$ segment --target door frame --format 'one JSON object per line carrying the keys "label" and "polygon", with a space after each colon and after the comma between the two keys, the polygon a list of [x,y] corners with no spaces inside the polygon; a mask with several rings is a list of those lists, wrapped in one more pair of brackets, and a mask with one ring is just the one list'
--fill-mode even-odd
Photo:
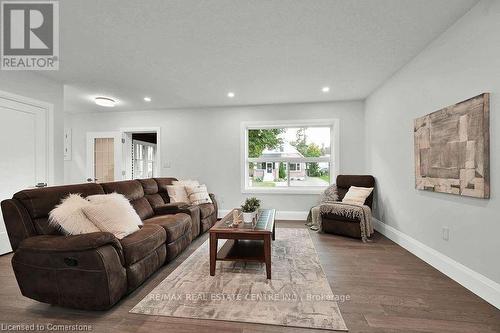
{"label": "door frame", "polygon": [[96,138],[114,138],[114,181],[118,181],[123,179],[122,166],[122,148],[123,150],[122,136],[120,132],[109,131],[107,132],[86,132],[86,152],[87,156],[86,161],[86,172],[87,178],[95,179],[94,158],[94,143]]}
{"label": "door frame", "polygon": [[0,98],[6,99],[11,101],[28,105],[38,108],[46,110],[45,119],[46,128],[45,149],[46,157],[45,177],[46,181],[49,186],[54,184],[54,161],[55,163],[54,154],[54,106],[53,104],[36,99],[0,90]]}
{"label": "door frame", "polygon": [[122,161],[124,168],[125,172],[124,179],[132,179],[132,158],[131,154],[132,142],[132,133],[148,133],[155,132],[157,140],[156,147],[156,160],[155,171],[156,177],[161,177],[162,160],[161,159],[161,127],[125,127],[119,129],[125,141],[123,148],[123,156]]}

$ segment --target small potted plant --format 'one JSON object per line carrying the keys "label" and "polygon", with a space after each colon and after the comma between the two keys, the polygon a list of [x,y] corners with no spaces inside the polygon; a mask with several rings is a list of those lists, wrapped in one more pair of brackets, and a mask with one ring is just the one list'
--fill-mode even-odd
{"label": "small potted plant", "polygon": [[243,219],[244,223],[251,223],[260,204],[259,200],[253,197],[254,198],[247,198],[244,203],[241,207],[241,211],[243,212]]}
{"label": "small potted plant", "polygon": [[257,212],[260,207],[260,200],[255,197],[250,197],[252,198],[248,198],[248,200],[253,207],[255,207],[255,209],[253,213],[255,218],[257,216]]}

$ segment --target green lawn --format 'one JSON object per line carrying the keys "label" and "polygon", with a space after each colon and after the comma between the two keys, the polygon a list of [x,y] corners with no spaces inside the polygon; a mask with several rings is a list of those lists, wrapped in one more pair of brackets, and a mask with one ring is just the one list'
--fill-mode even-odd
{"label": "green lawn", "polygon": [[330,183],[330,176],[328,175],[322,175],[324,176],[320,176],[319,178],[329,183]]}
{"label": "green lawn", "polygon": [[252,182],[252,186],[257,187],[274,187],[277,185],[273,182],[271,181],[255,182],[256,181]]}

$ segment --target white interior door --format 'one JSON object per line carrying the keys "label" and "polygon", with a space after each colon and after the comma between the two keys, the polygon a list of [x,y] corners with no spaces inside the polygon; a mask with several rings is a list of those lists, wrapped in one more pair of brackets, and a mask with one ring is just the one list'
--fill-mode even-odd
{"label": "white interior door", "polygon": [[123,149],[122,136],[120,132],[89,132],[87,135],[87,182],[97,182],[101,183],[121,180],[123,179],[122,162],[122,151]]}
{"label": "white interior door", "polygon": [[[45,107],[39,107],[30,102],[22,102],[22,98],[15,98],[1,92],[0,94],[0,200],[11,198],[14,193],[20,190],[34,187],[38,184],[48,184],[48,163],[49,159],[48,144],[48,117],[49,109]],[[10,245],[2,216],[0,218],[0,254],[12,251]]]}

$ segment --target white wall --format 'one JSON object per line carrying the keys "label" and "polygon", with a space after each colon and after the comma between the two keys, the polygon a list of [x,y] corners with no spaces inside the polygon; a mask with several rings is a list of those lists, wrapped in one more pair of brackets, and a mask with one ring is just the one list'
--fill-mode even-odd
{"label": "white wall", "polygon": [[32,72],[24,71],[0,71],[0,90],[11,93],[50,103],[54,105],[54,121],[53,125],[54,145],[54,184],[62,184],[64,180],[63,157],[63,139],[64,121],[63,98],[63,85],[59,83]]}
{"label": "white wall", "polygon": [[[482,1],[447,31],[369,97],[366,102],[366,140],[367,168],[377,179],[377,201],[376,216],[385,223],[494,281],[500,282],[500,241],[500,199],[499,195],[500,183],[499,144],[500,120],[500,1]],[[415,190],[414,179],[413,134],[413,119],[474,96],[484,92],[491,92],[491,199],[485,200]],[[442,230],[445,226],[450,228],[450,241],[442,240]]]}
{"label": "white wall", "polygon": [[[85,140],[86,132],[93,131],[108,131],[117,130],[122,127],[136,127],[161,126],[161,140],[162,176],[172,176],[180,178],[194,178],[206,183],[210,191],[216,193],[223,209],[229,209],[240,205],[245,196],[241,194],[240,181],[240,125],[242,121],[340,118],[340,152],[341,156],[340,171],[344,173],[361,173],[365,170],[364,155],[364,102],[348,102],[299,104],[245,107],[197,109],[165,110],[133,112],[109,112],[66,115],[66,127],[72,127],[73,143],[73,152],[72,161],[65,161],[65,182],[70,183],[84,182],[86,178],[85,163],[86,144]],[[317,200],[318,195],[268,195],[258,195],[266,205],[284,211],[307,211]],[[170,168],[163,168],[165,163],[170,163]]]}

